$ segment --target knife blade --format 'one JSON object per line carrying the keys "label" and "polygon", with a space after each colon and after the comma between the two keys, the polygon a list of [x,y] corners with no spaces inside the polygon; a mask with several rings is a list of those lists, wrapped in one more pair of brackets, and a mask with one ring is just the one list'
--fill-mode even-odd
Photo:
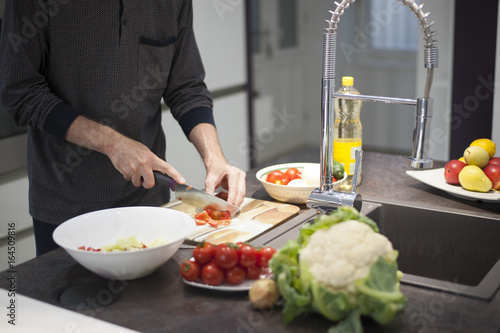
{"label": "knife blade", "polygon": [[201,209],[205,209],[210,208],[221,211],[229,211],[231,217],[237,216],[240,212],[240,208],[216,196],[188,185],[176,183],[174,179],[167,175],[158,171],[154,171],[155,180],[160,185],[167,186],[176,193],[176,198],[186,203]]}

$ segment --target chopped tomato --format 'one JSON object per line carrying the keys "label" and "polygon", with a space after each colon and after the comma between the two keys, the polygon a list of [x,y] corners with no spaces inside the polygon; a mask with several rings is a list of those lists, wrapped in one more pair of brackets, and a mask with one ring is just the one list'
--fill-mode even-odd
{"label": "chopped tomato", "polygon": [[229,217],[229,219],[219,220],[219,225],[227,226],[227,225],[231,224],[231,220],[232,221]]}
{"label": "chopped tomato", "polygon": [[208,222],[204,220],[196,219],[195,218],[196,225],[206,225]]}
{"label": "chopped tomato", "polygon": [[217,210],[210,208],[206,208],[205,210],[212,219],[217,220],[226,220],[230,218],[230,212],[226,210]]}
{"label": "chopped tomato", "polygon": [[212,219],[211,218],[208,222],[209,225],[214,227],[218,227],[219,226],[221,221],[216,220]]}
{"label": "chopped tomato", "polygon": [[207,221],[211,218],[210,217],[207,211],[205,210],[201,212],[196,214],[195,217],[195,219],[198,219],[203,221]]}
{"label": "chopped tomato", "polygon": [[100,252],[101,250],[100,248],[96,249],[95,249],[91,247],[89,247],[81,246],[77,248],[80,250],[92,252]]}
{"label": "chopped tomato", "polygon": [[194,218],[197,225],[204,225],[208,224],[214,227],[218,227],[222,225],[229,225],[231,222],[230,212],[224,210],[222,211],[211,208],[206,208],[205,210],[196,214]]}

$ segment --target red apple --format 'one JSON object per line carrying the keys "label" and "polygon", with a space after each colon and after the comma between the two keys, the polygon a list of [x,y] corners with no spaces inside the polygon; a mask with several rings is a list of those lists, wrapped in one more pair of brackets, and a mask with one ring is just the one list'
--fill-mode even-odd
{"label": "red apple", "polygon": [[492,189],[499,190],[500,188],[500,165],[491,164],[486,166],[483,170],[487,177],[491,180],[492,184]]}
{"label": "red apple", "polygon": [[494,157],[490,159],[488,164],[491,165],[500,165],[500,157]]}
{"label": "red apple", "polygon": [[444,169],[444,173],[445,181],[450,184],[455,185],[459,185],[460,183],[458,179],[459,172],[467,165],[463,162],[458,160],[451,160],[445,165]]}

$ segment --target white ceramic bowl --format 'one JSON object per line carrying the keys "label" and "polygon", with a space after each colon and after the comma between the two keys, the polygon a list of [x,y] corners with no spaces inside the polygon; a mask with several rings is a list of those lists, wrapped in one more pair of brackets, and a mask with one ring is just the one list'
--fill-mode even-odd
{"label": "white ceramic bowl", "polygon": [[[63,248],[81,265],[100,276],[105,278],[121,280],[129,280],[139,278],[152,273],[172,257],[189,234],[194,230],[195,224],[194,219],[187,214],[166,208],[158,207],[144,207],[128,207],[107,209],[88,213],[78,216],[66,221],[56,228],[53,234],[54,241]],[[135,235],[136,239],[145,244],[149,244],[161,236],[166,243],[159,246],[132,251],[112,252],[94,252],[79,250],[80,246],[99,248],[105,245],[116,243],[120,237],[127,238]]]}
{"label": "white ceramic bowl", "polygon": [[[284,172],[288,169],[294,167],[302,171],[305,166],[317,166],[319,169],[319,163],[286,163],[274,165],[261,169],[256,173],[256,177],[263,185],[269,195],[276,200],[288,203],[301,204],[305,204],[313,190],[319,187],[320,178],[318,181],[318,185],[314,186],[294,186],[273,184],[266,181],[268,173],[275,170],[280,170]],[[334,189],[339,188],[342,183],[346,178],[348,174],[344,173],[344,177],[332,184]]]}

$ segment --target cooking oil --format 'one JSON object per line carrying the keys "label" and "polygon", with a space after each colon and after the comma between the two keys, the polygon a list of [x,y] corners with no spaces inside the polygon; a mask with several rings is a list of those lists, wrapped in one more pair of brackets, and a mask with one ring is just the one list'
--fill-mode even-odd
{"label": "cooking oil", "polygon": [[[339,98],[334,98],[335,118],[333,133],[334,142],[333,147],[333,158],[344,166],[347,177],[340,189],[347,190],[352,189],[352,179],[354,174],[355,164],[355,156],[356,150],[362,150],[362,125],[360,119],[360,115],[362,104],[362,100],[347,100]],[[342,87],[336,92],[341,93],[360,94],[353,85],[354,81],[353,76],[344,76],[342,79]],[[361,173],[360,171],[358,185],[361,181]]]}

